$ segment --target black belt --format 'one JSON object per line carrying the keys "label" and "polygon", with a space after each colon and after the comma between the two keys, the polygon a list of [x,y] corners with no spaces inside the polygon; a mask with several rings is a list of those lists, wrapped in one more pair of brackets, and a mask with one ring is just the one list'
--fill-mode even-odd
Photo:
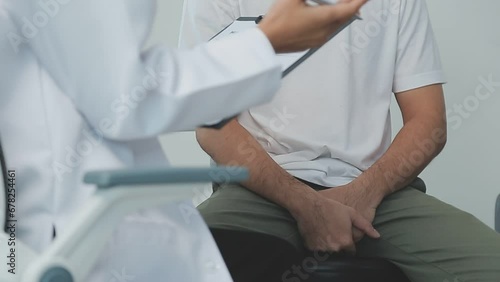
{"label": "black belt", "polygon": [[302,179],[296,177],[296,179],[300,181],[306,185],[318,191],[319,190],[326,190],[331,188],[333,187],[327,187],[316,184]]}
{"label": "black belt", "polygon": [[[425,182],[420,178],[418,177],[411,182],[408,186],[421,192],[426,193],[427,189],[426,190],[426,186]],[[298,180],[312,188],[318,191],[319,190],[326,190],[331,188],[333,187],[326,187],[313,183],[309,182],[299,178],[295,178]]]}

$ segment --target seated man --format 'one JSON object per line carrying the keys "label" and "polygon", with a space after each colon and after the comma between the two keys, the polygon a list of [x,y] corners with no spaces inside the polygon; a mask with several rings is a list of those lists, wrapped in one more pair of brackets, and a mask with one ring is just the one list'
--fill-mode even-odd
{"label": "seated man", "polygon": [[[257,281],[257,272],[274,265],[255,267],[253,263],[280,251],[271,247],[259,248],[251,242],[244,243],[253,246],[246,254],[242,243],[240,258],[225,254],[224,244],[235,238],[224,236],[219,230],[245,231],[271,235],[287,242],[302,254],[308,251],[346,252],[362,257],[383,258],[392,261],[414,282],[470,281],[500,281],[500,236],[471,215],[425,194],[425,186],[417,177],[446,144],[445,106],[442,85],[445,80],[424,0],[379,0],[369,2],[362,10],[363,20],[354,23],[284,79],[283,88],[271,104],[245,112],[221,131],[199,129],[196,136],[203,149],[219,164],[247,166],[251,172],[251,179],[240,185],[223,185],[199,208],[208,224],[218,232],[214,233],[236,281]],[[272,0],[190,0],[191,4],[196,1],[209,1],[218,13],[193,9],[195,21],[184,23],[183,41],[189,43],[195,30],[207,39],[239,16],[252,16],[264,13]],[[394,93],[404,120],[404,126],[391,143],[390,102]],[[363,235],[372,234],[368,228],[359,229],[356,211],[372,223],[382,236],[378,240]],[[277,281],[304,281],[304,273],[289,265]],[[237,264],[231,262],[246,257],[247,261]]]}

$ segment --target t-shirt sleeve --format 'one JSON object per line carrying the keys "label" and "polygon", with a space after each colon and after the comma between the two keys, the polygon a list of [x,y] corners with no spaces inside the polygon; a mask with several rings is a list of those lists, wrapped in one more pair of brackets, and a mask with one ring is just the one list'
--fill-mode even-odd
{"label": "t-shirt sleeve", "polygon": [[434,84],[442,84],[446,82],[445,75],[442,66],[439,51],[435,39],[425,0],[408,0],[401,1],[399,33],[396,62],[393,89],[394,94]]}

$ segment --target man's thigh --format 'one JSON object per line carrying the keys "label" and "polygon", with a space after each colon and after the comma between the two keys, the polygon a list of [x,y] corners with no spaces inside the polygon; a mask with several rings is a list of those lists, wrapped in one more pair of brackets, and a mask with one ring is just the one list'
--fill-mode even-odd
{"label": "man's thigh", "polygon": [[358,245],[358,255],[368,257],[380,257],[390,259],[404,271],[412,281],[421,282],[489,281],[494,282],[500,281],[500,235],[496,233],[471,215],[410,187],[400,191],[386,198],[378,209],[374,224],[376,228],[382,235],[381,240],[363,239]]}
{"label": "man's thigh", "polygon": [[198,208],[210,228],[220,250],[235,282],[274,281],[281,281],[283,273],[299,262],[302,258],[301,246],[303,246],[295,221],[287,211],[279,206],[238,185],[227,185],[218,189],[208,200],[201,204]]}
{"label": "man's thigh", "polygon": [[222,229],[253,232],[274,236],[285,240],[293,246],[299,251],[303,251],[303,242],[298,230],[296,221],[287,210],[276,204],[266,199],[239,185],[224,185],[216,190],[212,196],[198,207],[198,209],[209,227],[213,229]]}

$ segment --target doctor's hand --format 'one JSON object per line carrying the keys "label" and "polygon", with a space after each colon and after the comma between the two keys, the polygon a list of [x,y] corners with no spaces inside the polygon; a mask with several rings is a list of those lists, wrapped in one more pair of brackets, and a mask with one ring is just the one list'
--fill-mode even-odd
{"label": "doctor's hand", "polygon": [[355,240],[353,234],[353,230],[359,230],[368,236],[377,239],[381,235],[375,230],[370,222],[362,216],[354,209],[334,200],[327,198],[317,192],[307,196],[302,203],[302,207],[295,212],[291,212],[298,224],[299,230],[305,242],[306,247],[311,251],[338,252],[344,251],[353,254],[356,252],[355,245]]}
{"label": "doctor's hand", "polygon": [[368,0],[341,0],[338,4],[313,6],[308,5],[305,0],[278,0],[266,15],[259,25],[261,29],[268,38],[277,53],[296,52],[319,46],[327,42],[331,35],[339,28],[359,12],[359,10]]}

